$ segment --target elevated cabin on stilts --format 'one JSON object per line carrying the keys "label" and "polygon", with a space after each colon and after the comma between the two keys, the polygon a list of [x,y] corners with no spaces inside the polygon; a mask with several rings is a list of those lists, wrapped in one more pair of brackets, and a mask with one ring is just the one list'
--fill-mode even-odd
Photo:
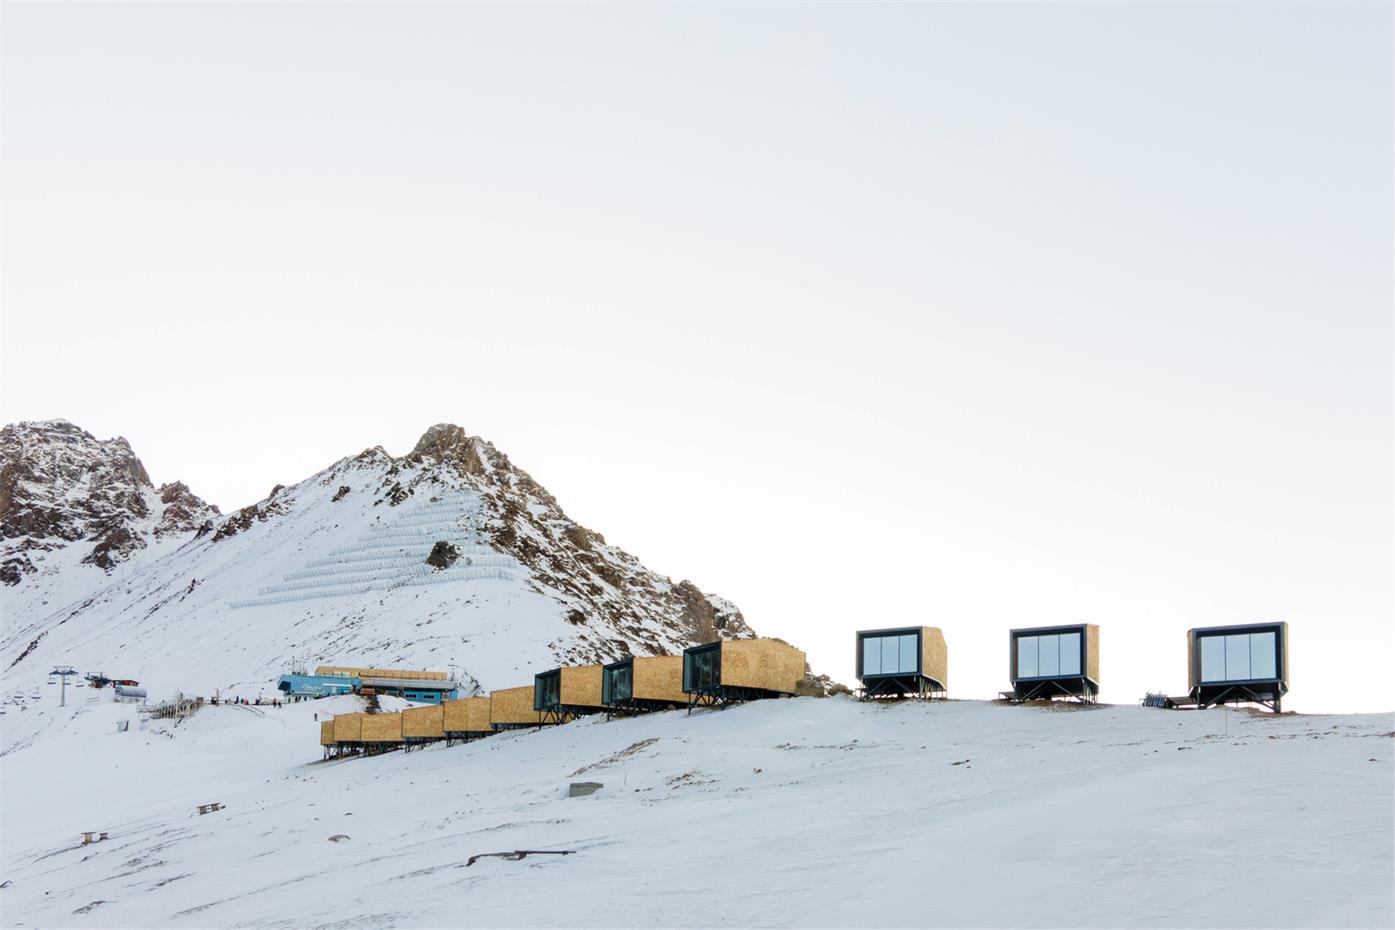
{"label": "elevated cabin on stilts", "polygon": [[360,739],[365,752],[372,753],[386,752],[403,746],[403,716],[402,712],[385,713],[381,712],[374,714],[364,714]]}
{"label": "elevated cabin on stilts", "polygon": [[1010,631],[1010,676],[1012,691],[1007,695],[1010,700],[1018,703],[1038,699],[1050,699],[1060,696],[1084,702],[1095,702],[1100,686],[1099,647],[1099,627],[1094,624],[1071,625],[1016,629]]}
{"label": "elevated cabin on stilts", "polygon": [[411,708],[402,711],[402,737],[404,749],[408,750],[445,739],[444,720],[445,707],[448,702]]}
{"label": "elevated cabin on stilts", "polygon": [[562,667],[535,675],[533,706],[547,723],[562,723],[579,716],[605,712],[606,708],[602,702],[602,665]]}
{"label": "elevated cabin on stilts", "polygon": [[543,720],[542,713],[534,708],[534,686],[523,686],[493,691],[490,696],[490,725],[493,730],[521,729],[540,726],[547,722]]}
{"label": "elevated cabin on stilts", "polygon": [[336,754],[357,753],[362,751],[362,721],[367,715],[362,713],[336,715],[332,720]]}
{"label": "elevated cabin on stilts", "polygon": [[491,713],[491,700],[489,696],[477,696],[465,699],[448,701],[443,704],[443,729],[448,742],[456,740],[469,740],[489,735],[494,732],[490,719]]}
{"label": "elevated cabin on stilts", "polygon": [[775,639],[722,640],[684,650],[682,687],[690,710],[695,706],[724,706],[728,704],[759,699],[793,696],[798,683],[805,678],[806,656],[801,650]]}
{"label": "elevated cabin on stilts", "polygon": [[1189,674],[1189,698],[1200,708],[1226,703],[1257,703],[1277,713],[1281,710],[1281,698],[1289,691],[1288,658],[1288,626],[1286,622],[1263,623],[1193,629],[1188,632]]}
{"label": "elevated cabin on stilts", "polygon": [[337,745],[334,732],[335,728],[334,721],[331,719],[320,722],[320,742],[323,752],[324,758],[328,759],[335,755]]}
{"label": "elevated cabin on stilts", "polygon": [[651,656],[647,657],[634,657],[605,665],[602,671],[602,689],[601,702],[611,713],[638,713],[676,708],[685,705],[688,699],[683,687],[684,658],[680,656]]}
{"label": "elevated cabin on stilts", "polygon": [[907,697],[924,698],[943,697],[947,691],[947,646],[940,628],[923,626],[858,631],[856,635],[856,673],[863,686],[862,693],[863,700]]}

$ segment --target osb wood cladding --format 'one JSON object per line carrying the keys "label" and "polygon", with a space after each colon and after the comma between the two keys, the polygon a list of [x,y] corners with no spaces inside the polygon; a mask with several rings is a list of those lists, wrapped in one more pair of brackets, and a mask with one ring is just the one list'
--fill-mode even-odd
{"label": "osb wood cladding", "polygon": [[490,696],[490,725],[537,725],[542,722],[541,713],[534,709],[534,688],[532,685],[493,691]]}
{"label": "osb wood cladding", "polygon": [[803,652],[787,644],[770,639],[724,641],[721,646],[721,683],[727,686],[756,688],[791,694],[795,692],[797,682],[803,680],[806,666],[806,658]]}
{"label": "osb wood cladding", "polygon": [[489,696],[479,696],[461,700],[443,702],[444,730],[450,733],[491,733],[490,712],[491,702]]}
{"label": "osb wood cladding", "polygon": [[560,671],[560,703],[565,706],[592,707],[600,708],[604,706],[602,702],[602,665],[562,667]]}
{"label": "osb wood cladding", "polygon": [[320,721],[320,744],[323,746],[333,745],[336,741],[335,734],[335,724],[333,720]]}
{"label": "osb wood cladding", "polygon": [[335,742],[352,742],[359,741],[361,737],[362,720],[367,715],[360,713],[337,715],[333,721]]}
{"label": "osb wood cladding", "polygon": [[368,714],[364,716],[362,723],[361,742],[401,742],[403,734],[402,712],[388,713]]}
{"label": "osb wood cladding", "polygon": [[444,734],[444,705],[437,704],[407,709],[402,712],[402,734],[404,738],[442,738]]}
{"label": "osb wood cladding", "polygon": [[922,675],[938,682],[947,690],[949,685],[948,674],[947,646],[942,630],[935,627],[921,627],[921,659]]}
{"label": "osb wood cladding", "polygon": [[1098,684],[1100,680],[1099,637],[1099,626],[1095,624],[1085,624],[1086,654],[1086,677]]}
{"label": "osb wood cladding", "polygon": [[682,689],[683,656],[653,656],[649,657],[637,657],[633,659],[633,698],[642,700],[669,701],[679,704],[686,703],[687,696]]}

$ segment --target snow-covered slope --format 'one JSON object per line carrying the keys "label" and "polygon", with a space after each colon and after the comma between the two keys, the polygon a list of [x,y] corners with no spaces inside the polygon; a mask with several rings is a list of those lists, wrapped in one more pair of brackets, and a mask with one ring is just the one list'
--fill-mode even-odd
{"label": "snow-covered slope", "polygon": [[[134,711],[98,701],[56,713],[47,694],[25,728],[46,734],[3,757],[3,911],[6,925],[95,927],[490,926],[980,926],[1163,927],[1392,926],[1392,715],[1277,717],[1223,711],[1171,712],[1131,707],[1041,709],[965,702],[871,706],[845,699],[772,701],[686,716],[679,712],[611,721],[593,718],[551,729],[371,758],[319,762],[314,715],[353,709],[356,698],[339,698],[282,708],[208,707],[179,725],[116,726]],[[472,855],[521,849],[573,850],[571,855],[468,861]],[[585,780],[605,785],[591,797],[568,799],[567,784]],[[83,830],[108,830],[109,841],[81,848]],[[200,817],[194,805],[215,801],[227,809]]]}
{"label": "snow-covered slope", "polygon": [[[265,500],[215,521],[164,534],[104,571],[63,550],[43,552],[41,565],[68,558],[0,589],[4,621],[0,660],[6,676],[63,662],[147,682],[153,697],[179,690],[208,695],[217,687],[252,693],[267,686],[294,661],[460,669],[467,683],[487,689],[524,683],[549,663],[606,660],[630,654],[672,653],[701,640],[753,635],[736,607],[722,599],[650,571],[631,556],[567,518],[551,495],[491,444],[444,423],[430,428],[410,454],[397,458],[376,447],[346,458],[296,485],[275,488]],[[14,433],[30,442],[52,424],[21,424]],[[428,564],[433,548],[443,556]]]}

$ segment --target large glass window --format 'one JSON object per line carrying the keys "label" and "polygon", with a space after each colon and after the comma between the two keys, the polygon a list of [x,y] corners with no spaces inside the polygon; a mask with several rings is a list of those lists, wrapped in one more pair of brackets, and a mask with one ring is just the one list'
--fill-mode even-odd
{"label": "large glass window", "polygon": [[1045,635],[1038,637],[1038,673],[1040,677],[1053,677],[1059,675],[1060,671],[1059,654],[1059,635]]}
{"label": "large glass window", "polygon": [[863,650],[863,675],[876,675],[881,673],[881,644],[879,639],[875,637],[865,637],[862,642]]}
{"label": "large glass window", "polygon": [[1056,634],[1024,635],[1017,637],[1017,675],[1019,679],[1075,676],[1082,675],[1081,636],[1079,632]]}
{"label": "large glass window", "polygon": [[1272,632],[1250,634],[1250,651],[1251,661],[1250,674],[1252,679],[1272,679],[1277,677],[1277,661],[1276,634]]}
{"label": "large glass window", "polygon": [[915,633],[864,637],[862,642],[863,658],[862,675],[867,676],[901,674],[916,674],[919,670],[918,656],[919,636]]}
{"label": "large glass window", "polygon": [[611,669],[606,669],[605,692],[604,699],[608,702],[618,702],[628,700],[632,697],[632,665],[625,665]]}
{"label": "large glass window", "polygon": [[694,691],[717,686],[720,682],[720,648],[714,648],[686,654],[685,679],[689,690]]}
{"label": "large glass window", "polygon": [[1018,678],[1024,678],[1038,677],[1038,637],[1030,636],[1021,636],[1017,638],[1018,660]]}
{"label": "large glass window", "polygon": [[1250,678],[1250,663],[1249,634],[1236,634],[1226,636],[1226,680],[1246,680]]}
{"label": "large glass window", "polygon": [[1199,640],[1201,682],[1261,680],[1277,678],[1277,647],[1276,634],[1272,631],[1203,636]]}
{"label": "large glass window", "polygon": [[1081,674],[1081,634],[1077,632],[1060,634],[1059,638],[1060,672],[1061,676],[1075,676]]}
{"label": "large glass window", "polygon": [[1220,681],[1225,680],[1225,638],[1221,636],[1209,636],[1200,638],[1199,647],[1200,651],[1201,677],[1202,681]]}
{"label": "large glass window", "polygon": [[903,673],[918,673],[918,636],[914,634],[906,634],[899,637],[900,641],[900,668]]}
{"label": "large glass window", "polygon": [[535,709],[540,710],[554,707],[560,703],[560,673],[552,673],[541,676],[535,678]]}

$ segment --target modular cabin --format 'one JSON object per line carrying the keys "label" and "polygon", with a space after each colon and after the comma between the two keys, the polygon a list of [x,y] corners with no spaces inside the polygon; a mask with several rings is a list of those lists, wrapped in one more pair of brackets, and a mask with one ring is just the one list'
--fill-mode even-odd
{"label": "modular cabin", "polygon": [[856,635],[856,673],[863,686],[862,695],[864,699],[943,696],[947,691],[947,648],[942,631],[934,627],[906,627],[859,631]]}
{"label": "modular cabin", "polygon": [[489,735],[494,732],[491,722],[491,699],[487,696],[478,696],[460,700],[448,701],[443,704],[443,727],[446,739],[450,741],[458,739],[467,740]]}
{"label": "modular cabin", "polygon": [[541,726],[544,722],[541,712],[534,708],[534,686],[523,686],[493,691],[490,696],[490,725],[493,730],[517,729]]}
{"label": "modular cabin", "polygon": [[795,695],[797,684],[805,678],[806,654],[794,647],[774,639],[723,640],[684,650],[682,687],[690,709],[695,705],[722,706],[736,702]]}
{"label": "modular cabin", "polygon": [[325,758],[329,758],[335,754],[336,745],[334,722],[331,718],[331,720],[320,721],[320,744],[322,747]]}
{"label": "modular cabin", "polygon": [[647,657],[634,657],[605,665],[602,671],[602,689],[601,702],[611,712],[636,713],[670,709],[685,705],[689,697],[683,690],[683,674],[684,658],[680,656],[651,656]]}
{"label": "modular cabin", "polygon": [[383,752],[403,746],[403,714],[399,712],[387,713],[381,712],[373,714],[365,714],[362,719],[360,742],[367,752]]}
{"label": "modular cabin", "polygon": [[336,715],[332,720],[335,745],[337,753],[354,752],[361,751],[362,747],[361,739],[363,718],[368,715],[362,713]]}
{"label": "modular cabin", "polygon": [[1279,713],[1283,695],[1289,691],[1288,658],[1288,626],[1286,622],[1261,623],[1193,629],[1188,632],[1189,676],[1189,698],[1202,708],[1224,703],[1257,703]]}
{"label": "modular cabin", "polygon": [[402,737],[405,748],[409,749],[413,747],[445,739],[444,720],[445,703],[405,709],[402,713]]}
{"label": "modular cabin", "polygon": [[1015,629],[1010,631],[1010,678],[1012,685],[1010,700],[1021,702],[1036,699],[1051,699],[1058,696],[1089,702],[1096,701],[1099,691],[1099,627],[1094,624]]}
{"label": "modular cabin", "polygon": [[579,716],[602,712],[606,710],[602,700],[602,665],[590,665],[559,668],[535,675],[533,708],[540,712],[546,722],[561,723]]}

